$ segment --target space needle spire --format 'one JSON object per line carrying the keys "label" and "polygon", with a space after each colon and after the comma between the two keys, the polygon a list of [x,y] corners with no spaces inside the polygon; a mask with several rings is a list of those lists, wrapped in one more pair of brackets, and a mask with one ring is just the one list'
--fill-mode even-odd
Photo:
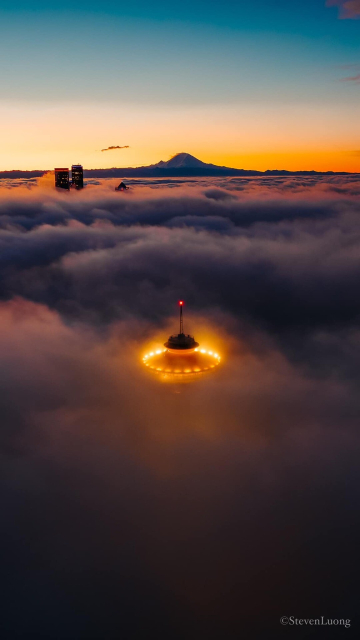
{"label": "space needle spire", "polygon": [[199,345],[192,336],[184,334],[183,321],[183,311],[184,301],[180,299],[179,303],[179,310],[180,332],[179,334],[170,336],[168,340],[164,345],[167,349],[179,352],[180,351],[186,351],[193,350],[199,346]]}
{"label": "space needle spire", "polygon": [[180,312],[180,335],[183,335],[183,307],[184,303],[181,299],[179,302]]}

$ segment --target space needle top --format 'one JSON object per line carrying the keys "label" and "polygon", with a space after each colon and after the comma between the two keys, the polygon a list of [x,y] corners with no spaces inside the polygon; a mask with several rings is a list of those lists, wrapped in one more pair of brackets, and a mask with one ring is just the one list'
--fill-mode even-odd
{"label": "space needle top", "polygon": [[193,336],[185,335],[183,329],[183,311],[184,301],[180,299],[179,303],[180,319],[180,330],[179,334],[175,335],[171,335],[168,340],[164,345],[169,351],[186,351],[188,354],[190,350],[193,350],[199,346],[199,343],[196,342]]}

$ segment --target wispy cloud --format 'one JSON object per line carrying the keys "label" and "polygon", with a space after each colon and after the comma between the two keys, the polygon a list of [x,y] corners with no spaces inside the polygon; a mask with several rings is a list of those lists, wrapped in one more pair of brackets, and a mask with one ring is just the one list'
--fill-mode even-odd
{"label": "wispy cloud", "polygon": [[330,7],[331,6],[339,6],[339,18],[344,19],[360,19],[360,0],[327,0],[326,5]]}
{"label": "wispy cloud", "polygon": [[126,146],[110,146],[101,150],[102,152],[112,150],[122,149],[126,149],[129,148],[129,145],[124,145]]}
{"label": "wispy cloud", "polygon": [[360,83],[360,73],[353,76],[349,76],[341,79],[341,82],[349,82]]}

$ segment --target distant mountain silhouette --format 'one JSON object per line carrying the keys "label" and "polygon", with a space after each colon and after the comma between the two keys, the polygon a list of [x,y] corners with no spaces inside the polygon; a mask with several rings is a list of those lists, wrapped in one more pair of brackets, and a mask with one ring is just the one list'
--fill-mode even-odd
{"label": "distant mountain silhouette", "polygon": [[[337,172],[329,171],[325,172],[309,171],[270,170],[264,171],[237,169],[205,163],[188,153],[182,152],[175,155],[168,161],[161,161],[155,164],[147,166],[136,167],[84,170],[84,177],[93,178],[127,178],[136,177],[151,178],[149,177],[166,178],[174,177],[183,178],[189,177],[252,176],[319,175],[345,175],[349,172]],[[25,171],[13,170],[0,172],[0,178],[34,178],[45,174],[47,170]]]}
{"label": "distant mountain silhouette", "polygon": [[43,176],[48,170],[10,170],[6,171],[0,171],[0,178],[5,179],[31,178],[37,178]]}
{"label": "distant mountain silhouette", "polygon": [[161,161],[154,165],[149,166],[165,169],[206,169],[210,168],[217,169],[228,169],[225,167],[220,167],[216,165],[204,163],[190,154],[182,152],[175,155],[167,162]]}
{"label": "distant mountain silhouette", "polygon": [[334,172],[301,171],[293,172],[285,170],[268,170],[264,172],[252,170],[237,169],[205,163],[188,153],[182,152],[175,155],[168,161],[161,161],[152,165],[133,168],[134,167],[122,168],[84,170],[84,177],[121,177],[125,178],[138,177],[161,177],[165,178],[176,177],[180,178],[191,177],[250,176],[271,175],[277,176],[282,175],[313,175],[319,173],[334,174]]}

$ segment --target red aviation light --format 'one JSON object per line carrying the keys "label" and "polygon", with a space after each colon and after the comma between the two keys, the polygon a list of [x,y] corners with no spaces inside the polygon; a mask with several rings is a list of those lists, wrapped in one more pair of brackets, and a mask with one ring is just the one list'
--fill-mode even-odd
{"label": "red aviation light", "polygon": [[183,306],[184,305],[184,301],[180,300],[179,303],[180,306]]}

